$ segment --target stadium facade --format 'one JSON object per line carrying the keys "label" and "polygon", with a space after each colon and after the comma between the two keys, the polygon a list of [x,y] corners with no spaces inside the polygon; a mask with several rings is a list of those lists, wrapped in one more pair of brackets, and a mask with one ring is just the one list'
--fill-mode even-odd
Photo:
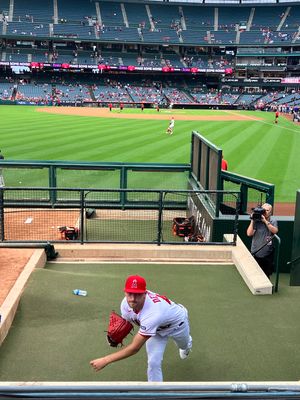
{"label": "stadium facade", "polygon": [[147,106],[242,108],[279,108],[283,111],[289,112],[299,105],[300,67],[299,63],[300,49],[300,2],[254,2],[230,0],[223,3],[186,1],[98,1],[76,0],[75,4],[68,0],[50,0],[40,3],[34,1],[6,0],[1,3],[0,16],[0,101],[18,104],[65,104],[102,106],[109,103],[134,105],[143,103]]}

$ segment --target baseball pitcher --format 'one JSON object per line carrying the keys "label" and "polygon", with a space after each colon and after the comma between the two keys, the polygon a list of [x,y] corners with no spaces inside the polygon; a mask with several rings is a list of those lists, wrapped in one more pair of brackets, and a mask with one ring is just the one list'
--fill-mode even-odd
{"label": "baseball pitcher", "polygon": [[109,364],[126,358],[135,355],[146,343],[146,348],[148,360],[147,376],[149,382],[163,382],[162,365],[163,356],[169,338],[173,338],[179,349],[179,355],[182,360],[188,357],[192,347],[192,338],[190,335],[190,329],[187,310],[183,305],[175,303],[166,297],[146,289],[146,282],[144,278],[137,275],[127,277],[124,288],[125,296],[121,304],[121,316],[127,321],[138,326],[138,330],[130,344],[111,354],[91,361],[90,364],[98,372]]}

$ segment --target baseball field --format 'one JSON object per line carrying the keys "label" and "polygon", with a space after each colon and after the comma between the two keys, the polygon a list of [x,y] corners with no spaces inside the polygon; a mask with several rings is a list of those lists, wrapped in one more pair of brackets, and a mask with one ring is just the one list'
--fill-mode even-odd
{"label": "baseball field", "polygon": [[[297,288],[289,286],[288,276],[282,277],[279,293],[272,296],[252,296],[233,265],[214,265],[106,264],[48,264],[45,268],[34,271],[20,303],[12,329],[1,347],[0,358],[0,381],[144,381],[146,369],[145,352],[124,362],[112,365],[99,374],[94,373],[88,364],[91,359],[111,351],[105,341],[108,313],[113,308],[118,309],[122,294],[123,279],[126,275],[137,272],[147,278],[150,288],[186,305],[189,309],[194,342],[192,357],[182,363],[173,344],[168,344],[164,363],[165,381],[298,380],[299,374],[295,365],[299,365],[297,306],[300,294]],[[186,163],[190,161],[191,131],[196,130],[222,149],[230,171],[276,184],[275,201],[280,202],[293,202],[299,185],[300,161],[298,154],[300,143],[300,127],[281,115],[278,124],[274,124],[274,113],[207,110],[196,111],[178,110],[153,110],[125,109],[121,114],[117,108],[110,113],[107,109],[88,108],[0,106],[1,134],[0,148],[6,159],[21,160],[52,160]],[[171,116],[175,116],[175,129],[172,137],[165,133]],[[74,296],[71,291],[77,287],[88,290],[88,297]],[[31,186],[29,179],[21,184]]]}
{"label": "baseball field", "polygon": [[[155,110],[125,109],[120,113],[116,107],[111,113],[105,108],[90,108],[7,106],[0,106],[1,134],[0,148],[6,159],[31,160],[56,160],[173,163],[188,163],[190,159],[191,131],[196,130],[222,149],[224,156],[228,161],[230,171],[267,182],[275,184],[275,202],[295,202],[295,191],[299,188],[300,162],[298,151],[300,144],[300,126],[281,115],[278,124],[274,124],[274,113],[242,111],[200,110]],[[170,117],[175,116],[175,130],[172,136],[165,133]],[[30,186],[30,181],[22,181],[22,186]]]}

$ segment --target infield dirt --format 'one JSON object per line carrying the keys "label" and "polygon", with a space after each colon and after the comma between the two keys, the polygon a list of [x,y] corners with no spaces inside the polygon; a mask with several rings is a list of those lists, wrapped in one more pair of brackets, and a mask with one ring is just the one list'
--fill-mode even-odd
{"label": "infield dirt", "polygon": [[[172,114],[172,110],[163,111],[149,114],[145,113],[138,109],[133,113],[119,112],[117,108],[110,112],[108,108],[84,107],[44,107],[36,109],[39,112],[44,112],[53,114],[85,116],[92,117],[113,118],[134,119],[157,120],[169,120]],[[261,118],[239,114],[232,111],[223,111],[227,115],[193,115],[177,114],[175,110],[176,120],[222,121],[232,121],[261,120]]]}

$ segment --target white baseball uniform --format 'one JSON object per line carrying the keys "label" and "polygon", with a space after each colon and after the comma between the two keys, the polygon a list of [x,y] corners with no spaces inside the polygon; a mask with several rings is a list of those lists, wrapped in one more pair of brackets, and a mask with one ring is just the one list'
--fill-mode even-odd
{"label": "white baseball uniform", "polygon": [[159,382],[163,381],[162,368],[162,362],[165,349],[169,337],[172,338],[180,349],[189,349],[192,345],[192,339],[190,335],[190,330],[188,317],[188,313],[185,307],[170,300],[164,296],[152,292],[148,290],[146,293],[145,301],[142,309],[138,314],[129,307],[125,296],[121,304],[121,313],[123,318],[139,326],[139,334],[146,336],[151,336],[146,343],[146,348],[148,359],[148,366],[147,373],[149,382]]}

